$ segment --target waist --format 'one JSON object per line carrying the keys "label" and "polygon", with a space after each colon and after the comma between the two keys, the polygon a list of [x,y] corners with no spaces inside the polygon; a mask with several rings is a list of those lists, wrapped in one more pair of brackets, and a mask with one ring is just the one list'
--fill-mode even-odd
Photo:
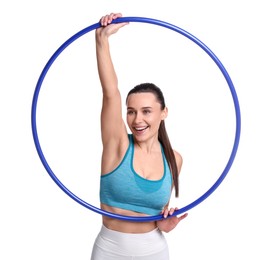
{"label": "waist", "polygon": [[[138,222],[126,221],[114,218],[104,216],[102,217],[103,221],[103,225],[107,228],[111,230],[127,233],[144,233],[149,232],[153,230],[157,227],[155,221],[145,222]],[[128,216],[146,216],[145,214],[133,212],[134,211],[125,210],[113,207],[103,204],[101,204],[101,208],[106,211],[116,214]]]}
{"label": "waist", "polygon": [[129,241],[133,239],[135,240],[144,238],[149,239],[155,239],[159,238],[164,235],[163,234],[157,227],[147,232],[139,233],[128,233],[110,229],[104,225],[102,225],[100,233],[104,236],[116,240],[121,239],[121,241],[125,241],[123,240]]}

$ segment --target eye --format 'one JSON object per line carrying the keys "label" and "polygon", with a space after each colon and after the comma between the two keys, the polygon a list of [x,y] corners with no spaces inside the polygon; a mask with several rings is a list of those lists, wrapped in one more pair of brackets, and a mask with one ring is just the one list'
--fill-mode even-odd
{"label": "eye", "polygon": [[130,115],[134,114],[134,111],[133,110],[129,110],[128,109],[127,114]]}
{"label": "eye", "polygon": [[143,114],[147,114],[151,113],[151,111],[147,109],[145,109],[144,111],[143,109]]}

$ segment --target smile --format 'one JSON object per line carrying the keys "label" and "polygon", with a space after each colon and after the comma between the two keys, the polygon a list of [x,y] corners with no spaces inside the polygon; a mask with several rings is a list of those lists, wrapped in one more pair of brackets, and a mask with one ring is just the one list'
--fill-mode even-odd
{"label": "smile", "polygon": [[141,132],[147,129],[149,127],[147,126],[145,127],[134,127],[135,130],[139,132]]}

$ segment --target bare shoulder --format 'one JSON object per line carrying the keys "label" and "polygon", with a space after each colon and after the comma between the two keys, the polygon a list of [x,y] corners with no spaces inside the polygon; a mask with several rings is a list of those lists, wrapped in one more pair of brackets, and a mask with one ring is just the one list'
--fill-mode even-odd
{"label": "bare shoulder", "polygon": [[173,149],[175,157],[179,173],[180,173],[182,167],[183,161],[182,155],[178,152],[174,150]]}

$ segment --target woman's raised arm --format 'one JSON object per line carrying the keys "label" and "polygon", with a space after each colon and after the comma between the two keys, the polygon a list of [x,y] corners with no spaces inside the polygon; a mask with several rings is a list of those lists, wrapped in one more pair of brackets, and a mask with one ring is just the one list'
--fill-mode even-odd
{"label": "woman's raised arm", "polygon": [[103,93],[103,100],[101,116],[101,129],[103,146],[113,144],[113,145],[121,141],[121,139],[126,133],[126,129],[125,124],[122,117],[122,111],[121,98],[120,93],[118,87],[118,81],[116,73],[113,64],[110,52],[109,42],[108,38],[113,34],[117,32],[121,28],[128,23],[119,23],[111,24],[111,22],[121,16],[121,14],[117,14],[112,14],[104,16],[101,18],[100,22],[102,26],[96,30],[95,36],[96,38],[96,55],[97,59],[98,71]]}

